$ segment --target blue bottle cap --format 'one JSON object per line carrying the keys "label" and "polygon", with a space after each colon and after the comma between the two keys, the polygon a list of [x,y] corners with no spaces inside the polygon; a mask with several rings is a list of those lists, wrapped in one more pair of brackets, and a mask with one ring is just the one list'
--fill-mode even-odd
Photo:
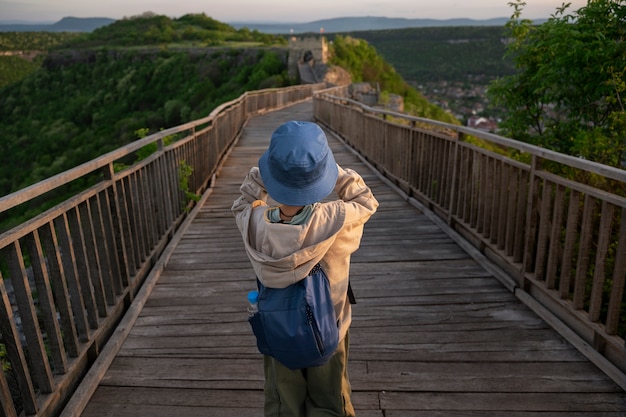
{"label": "blue bottle cap", "polygon": [[251,303],[257,303],[259,294],[258,291],[250,291],[248,294],[248,301]]}

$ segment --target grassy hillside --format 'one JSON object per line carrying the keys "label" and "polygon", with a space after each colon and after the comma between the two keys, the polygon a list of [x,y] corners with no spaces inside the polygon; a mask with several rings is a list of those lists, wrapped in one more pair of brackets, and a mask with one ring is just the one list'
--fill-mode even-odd
{"label": "grassy hillside", "polygon": [[27,32],[0,32],[0,88],[17,82],[24,78],[38,69],[43,61],[46,52],[67,42],[78,38],[81,34],[71,33]]}
{"label": "grassy hillside", "polygon": [[110,25],[102,27],[83,37],[81,41],[73,43],[73,47],[93,47],[97,46],[116,47],[125,47],[141,45],[166,45],[170,48],[179,45],[202,47],[209,46],[225,45],[235,42],[253,42],[259,45],[286,45],[287,41],[284,37],[261,33],[243,28],[238,30],[227,24],[218,21],[204,14],[188,14],[176,19],[148,13],[135,18],[119,20]]}
{"label": "grassy hillside", "polygon": [[46,51],[73,40],[79,38],[82,34],[72,33],[61,33],[39,32],[0,32],[0,51],[24,51],[29,50]]}
{"label": "grassy hillside", "polygon": [[134,49],[150,47],[171,48],[182,48],[216,46],[283,46],[288,44],[283,37],[260,33],[246,29],[237,30],[226,24],[217,21],[203,14],[189,14],[176,19],[147,13],[133,18],[118,20],[111,24],[101,27],[90,33],[60,32],[0,32],[0,88],[16,82],[26,77],[40,67],[46,54],[50,51],[67,50],[72,51],[97,48]]}

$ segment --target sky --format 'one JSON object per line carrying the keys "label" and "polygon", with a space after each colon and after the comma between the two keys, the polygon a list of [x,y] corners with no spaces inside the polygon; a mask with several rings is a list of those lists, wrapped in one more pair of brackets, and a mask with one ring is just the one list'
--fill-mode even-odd
{"label": "sky", "polygon": [[[88,0],[0,0],[0,21],[8,21],[55,22],[64,17],[104,17],[118,19],[139,15],[145,12],[150,12],[175,18],[190,13],[203,13],[219,21],[226,22],[262,22],[303,23],[339,17],[360,17],[364,16],[443,19],[458,18],[485,19],[511,16],[513,9],[508,5],[511,0],[320,0],[311,2],[279,0],[118,0],[95,1]],[[525,0],[526,4],[522,17],[530,19],[547,18],[562,4],[563,0]],[[587,0],[571,0],[571,12],[587,4]]]}

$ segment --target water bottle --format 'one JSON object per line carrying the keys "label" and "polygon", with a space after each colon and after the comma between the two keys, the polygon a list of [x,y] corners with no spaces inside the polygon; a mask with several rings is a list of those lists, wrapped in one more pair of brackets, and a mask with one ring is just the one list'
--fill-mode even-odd
{"label": "water bottle", "polygon": [[258,298],[259,294],[256,290],[254,291],[250,291],[247,296],[249,305],[247,309],[250,316],[253,316],[257,311],[258,313]]}

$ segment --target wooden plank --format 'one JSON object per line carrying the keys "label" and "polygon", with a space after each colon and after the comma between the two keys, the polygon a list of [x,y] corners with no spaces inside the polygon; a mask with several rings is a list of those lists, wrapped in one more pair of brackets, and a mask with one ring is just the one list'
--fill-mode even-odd
{"label": "wooden plank", "polygon": [[[108,306],[114,306],[116,301],[116,292],[112,270],[112,266],[110,262],[109,247],[110,244],[105,227],[105,219],[109,214],[102,210],[102,205],[100,197],[104,197],[106,193],[95,195],[91,200],[90,212],[92,217],[95,248],[95,256],[98,261],[98,265],[100,272],[100,278],[104,292],[104,297]],[[117,288],[117,294],[121,293],[121,288]]]}
{"label": "wooden plank", "polygon": [[[544,342],[528,342],[510,343],[505,341],[497,346],[491,342],[480,341],[463,343],[418,343],[398,345],[394,344],[353,344],[350,351],[350,361],[393,361],[400,357],[408,361],[423,362],[432,361],[481,363],[485,366],[492,362],[510,362],[522,367],[525,362],[539,363],[548,362],[580,362],[584,360],[580,353],[574,349],[552,341]],[[244,336],[218,339],[213,346],[206,342],[206,336],[191,338],[182,338],[183,342],[171,347],[163,347],[159,345],[130,349],[122,349],[119,353],[119,357],[149,357],[156,361],[166,361],[173,357],[219,359],[225,357],[260,361],[260,356],[254,344],[254,340]],[[178,386],[180,381],[171,382]],[[108,378],[114,378],[112,373]]]}
{"label": "wooden plank", "polygon": [[613,222],[614,206],[606,201],[602,203],[601,217],[598,232],[595,263],[589,308],[589,319],[593,322],[598,322],[603,304],[602,300],[606,278],[606,268],[607,256],[611,239],[611,233]]}
{"label": "wooden plank", "polygon": [[[20,389],[22,403],[24,410],[27,414],[36,414],[38,410],[37,398],[32,378],[29,372],[26,356],[21,344],[20,335],[15,325],[16,321],[5,284],[4,278],[0,274],[0,331],[7,354],[7,358],[9,362]],[[12,407],[7,405],[2,408],[7,408],[10,415]],[[3,399],[12,397],[3,394]]]}
{"label": "wooden plank", "polygon": [[612,277],[613,284],[610,293],[608,310],[606,322],[607,333],[611,335],[616,334],[619,324],[619,319],[621,308],[621,300],[623,296],[626,278],[626,207],[621,212],[621,222],[618,237],[619,241],[616,252],[614,269]]}
{"label": "wooden plank", "polygon": [[[503,413],[501,410],[489,411],[491,410],[469,411],[448,410],[444,411],[428,410],[424,411],[416,410],[411,410],[411,417],[501,417]],[[596,412],[592,413],[586,412],[578,412],[566,411],[562,412],[554,411],[549,412],[549,417],[621,417],[621,412]],[[506,417],[545,417],[546,413],[542,411],[510,411],[506,410]],[[406,417],[406,411],[404,410],[386,410],[385,417]]]}
{"label": "wooden plank", "polygon": [[[622,391],[609,380],[601,375],[592,364],[577,362],[553,362],[527,363],[521,367],[519,363],[493,362],[487,366],[482,362],[455,362],[413,361],[399,360],[397,356],[395,360],[351,360],[349,368],[350,378],[353,386],[360,391],[378,392],[387,390],[397,392],[401,391],[416,392],[456,392],[563,393],[611,393],[618,394]],[[138,387],[233,390],[242,389],[261,389],[264,381],[262,362],[260,356],[238,359],[235,364],[231,358],[209,358],[201,357],[179,358],[156,358],[120,357],[115,360],[101,383],[101,387],[129,386]],[[549,371],[552,378],[543,378]]]}
{"label": "wooden plank", "polygon": [[559,296],[564,299],[569,297],[573,273],[572,274],[573,254],[576,246],[579,214],[580,194],[573,190],[570,192],[567,219],[565,230],[564,246],[562,258],[563,260],[561,271],[559,285]]}
{"label": "wooden plank", "polygon": [[[552,416],[558,413],[569,416],[584,409],[589,417],[597,414],[618,417],[623,407],[623,398],[608,394],[556,393],[470,393],[458,393],[442,394],[437,392],[433,393],[413,393],[387,392],[381,393],[381,408],[387,411],[386,416],[392,415],[398,417],[407,415],[407,410],[411,411],[417,409],[432,411],[436,410],[457,411],[466,411],[470,410],[483,413],[478,415],[500,416],[504,415],[508,417],[510,412],[520,411],[539,412]],[[396,410],[396,412],[390,414],[390,410]]]}
{"label": "wooden plank", "polygon": [[21,323],[21,331],[26,341],[26,348],[29,354],[29,368],[33,375],[33,378],[40,390],[45,393],[51,393],[54,387],[54,380],[50,364],[46,352],[42,333],[40,329],[37,313],[33,298],[32,293],[25,266],[21,247],[18,240],[11,245],[4,249],[10,280],[13,286],[16,303],[18,308],[17,312]]}
{"label": "wooden plank", "polygon": [[514,232],[512,236],[514,237],[513,260],[516,263],[522,262],[524,254],[524,239],[520,238],[520,236],[524,236],[524,232],[526,227],[526,223],[531,219],[527,217],[526,208],[529,198],[528,193],[530,173],[520,170],[518,174],[517,204],[515,224]]}
{"label": "wooden plank", "polygon": [[[102,407],[113,410],[111,414],[119,417],[143,415],[169,417],[176,415],[192,417],[196,416],[231,417],[259,417],[259,406],[263,400],[263,393],[258,390],[241,390],[237,391],[215,390],[186,390],[171,388],[149,388],[141,387],[129,389],[123,389],[111,387],[103,387],[94,396],[92,402],[83,415],[84,417],[101,416]],[[378,410],[378,395],[367,393],[356,393],[353,398],[359,417],[383,417],[382,411]],[[246,401],[241,400],[246,397]]]}
{"label": "wooden plank", "polygon": [[[41,312],[41,316],[40,320],[43,324],[46,334],[46,342],[49,349],[55,374],[63,374],[67,372],[67,366],[66,355],[60,327],[49,277],[46,265],[46,260],[43,251],[39,235],[36,230],[33,233],[26,236],[25,241],[30,257],[38,298],[38,305]],[[54,253],[50,255],[53,257]]]}
{"label": "wooden plank", "polygon": [[4,370],[0,369],[0,411],[2,411],[4,417],[17,417],[18,415],[12,398],[12,394],[6,378]]}
{"label": "wooden plank", "polygon": [[546,280],[546,287],[554,290],[556,283],[558,265],[563,261],[558,257],[562,252],[561,239],[561,235],[563,231],[563,223],[562,225],[565,193],[565,189],[562,185],[557,185],[555,190],[554,205],[550,237],[550,242],[549,246],[545,282]]}
{"label": "wooden plank", "polygon": [[[92,201],[88,200],[78,206],[78,212],[79,218],[77,224],[80,224],[81,235],[83,239],[83,251],[85,258],[82,262],[83,268],[89,282],[88,287],[93,290],[93,297],[97,308],[98,316],[103,318],[107,316],[107,306],[102,274],[98,251],[98,246],[95,240],[94,225],[94,220],[91,202]],[[97,321],[94,328],[98,328]]]}
{"label": "wooden plank", "polygon": [[545,278],[545,271],[548,253],[549,234],[551,221],[553,217],[552,213],[553,209],[552,191],[554,185],[545,179],[542,185],[541,201],[539,202],[540,210],[538,221],[538,229],[535,253],[534,272],[535,278],[542,282]]}
{"label": "wooden plank", "polygon": [[[47,255],[46,257],[50,283],[54,296],[55,305],[59,313],[65,347],[69,356],[74,357],[78,357],[78,338],[74,316],[70,303],[70,298],[59,246],[52,221],[39,229],[39,234],[42,241],[43,249]],[[77,319],[81,318],[77,315]]]}
{"label": "wooden plank", "polygon": [[590,260],[591,244],[593,239],[594,221],[594,214],[596,210],[597,200],[587,195],[585,199],[580,235],[579,248],[572,301],[575,309],[579,310],[584,308],[586,292],[586,283]]}
{"label": "wooden plank", "polygon": [[74,245],[72,244],[69,227],[69,220],[65,214],[54,220],[54,226],[58,239],[64,277],[67,283],[69,298],[79,340],[83,342],[89,340],[90,332],[87,316],[87,308],[86,308],[80,281],[78,277],[78,273],[77,264],[75,260],[76,255],[74,251]]}
{"label": "wooden plank", "polygon": [[67,216],[70,235],[68,236],[69,242],[73,249],[73,262],[79,284],[79,288],[82,294],[81,296],[87,315],[88,324],[91,329],[98,329],[98,320],[97,303],[90,275],[88,260],[84,239],[83,226],[81,223],[80,213],[78,208],[73,208],[67,212]]}
{"label": "wooden plank", "polygon": [[508,184],[506,184],[508,197],[508,210],[506,218],[506,230],[504,248],[506,256],[512,256],[514,252],[515,242],[515,231],[518,206],[517,201],[519,196],[518,191],[518,181],[519,173],[517,169],[513,167],[509,167],[507,171],[509,171],[508,177],[509,179]]}

